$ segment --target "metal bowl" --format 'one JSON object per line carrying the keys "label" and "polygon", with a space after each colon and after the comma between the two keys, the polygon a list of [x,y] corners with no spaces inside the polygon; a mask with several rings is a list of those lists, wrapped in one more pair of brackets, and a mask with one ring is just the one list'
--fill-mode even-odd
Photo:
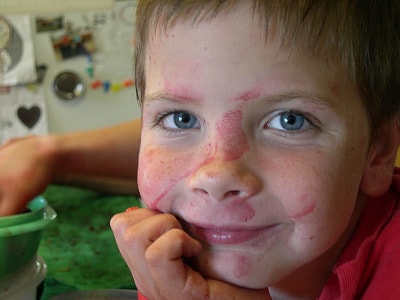
{"label": "metal bowl", "polygon": [[82,98],[86,88],[84,82],[80,76],[76,73],[72,71],[63,71],[55,76],[52,86],[54,92],[60,99],[69,101]]}

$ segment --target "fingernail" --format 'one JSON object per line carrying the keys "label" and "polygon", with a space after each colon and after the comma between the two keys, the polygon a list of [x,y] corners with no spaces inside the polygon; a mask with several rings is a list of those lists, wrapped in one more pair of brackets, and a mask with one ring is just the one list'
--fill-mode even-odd
{"label": "fingernail", "polygon": [[126,209],[126,212],[130,212],[138,209],[140,208],[137,206],[132,206],[134,207],[130,207]]}

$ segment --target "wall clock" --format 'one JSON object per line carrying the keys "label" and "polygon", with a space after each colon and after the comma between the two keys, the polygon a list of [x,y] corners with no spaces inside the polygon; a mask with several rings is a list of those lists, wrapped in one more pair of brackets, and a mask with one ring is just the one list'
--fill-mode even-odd
{"label": "wall clock", "polygon": [[12,38],[12,31],[13,31],[11,26],[4,17],[0,16],[0,50],[5,49],[10,42]]}

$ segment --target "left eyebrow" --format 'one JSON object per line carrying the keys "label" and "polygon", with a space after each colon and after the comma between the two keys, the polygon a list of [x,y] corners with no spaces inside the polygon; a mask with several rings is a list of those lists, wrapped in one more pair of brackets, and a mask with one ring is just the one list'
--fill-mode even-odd
{"label": "left eyebrow", "polygon": [[263,89],[259,87],[254,87],[249,89],[234,97],[233,100],[237,102],[245,103],[254,100],[262,98],[272,102],[284,102],[295,99],[300,99],[318,105],[328,106],[332,108],[338,108],[339,105],[335,99],[328,95],[322,93],[297,89],[289,90],[274,94],[275,93],[270,94],[263,92]]}
{"label": "left eyebrow", "polygon": [[294,91],[289,91],[270,96],[266,96],[267,100],[273,102],[285,102],[297,99],[301,100],[306,101],[313,104],[332,108],[333,109],[337,109],[341,106],[333,98],[327,95],[319,93],[315,93],[302,90],[292,90]]}
{"label": "left eyebrow", "polygon": [[280,103],[292,101],[297,99],[298,100],[306,101],[306,102],[321,106],[329,107],[334,109],[338,109],[340,105],[333,98],[328,95],[315,92],[311,92],[303,90],[293,89],[295,90],[289,90],[274,94],[266,94],[256,89],[246,91],[233,99],[235,101],[243,103],[258,99],[263,99],[270,103]]}

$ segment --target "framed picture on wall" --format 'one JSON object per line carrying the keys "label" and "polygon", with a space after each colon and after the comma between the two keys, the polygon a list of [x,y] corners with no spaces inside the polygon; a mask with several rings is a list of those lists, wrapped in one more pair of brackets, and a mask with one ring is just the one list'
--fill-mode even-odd
{"label": "framed picture on wall", "polygon": [[32,32],[31,20],[29,15],[0,15],[0,86],[8,86],[33,82],[37,80]]}

